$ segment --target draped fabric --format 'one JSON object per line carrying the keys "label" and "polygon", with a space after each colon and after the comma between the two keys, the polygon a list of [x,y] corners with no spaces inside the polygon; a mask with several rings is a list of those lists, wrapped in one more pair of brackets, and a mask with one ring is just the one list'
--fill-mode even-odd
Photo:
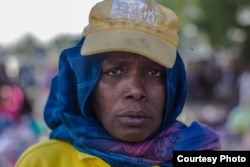
{"label": "draped fabric", "polygon": [[112,166],[133,166],[144,167],[159,164],[162,166],[171,166],[173,150],[206,150],[217,149],[220,147],[218,135],[209,128],[194,121],[189,127],[176,120],[177,116],[181,113],[185,102],[187,87],[185,71],[184,65],[178,52],[174,67],[171,69],[166,69],[166,106],[163,120],[158,130],[143,142],[133,143],[128,143],[120,141],[109,135],[95,118],[88,105],[88,97],[98,81],[100,75],[102,63],[105,58],[105,54],[101,54],[89,56],[84,56],[80,55],[80,50],[85,38],[82,38],[74,47],[64,50],[61,54],[59,60],[59,73],[53,78],[51,86],[51,91],[46,104],[44,114],[45,120],[47,124],[51,129],[50,138],[67,141],[79,151],[99,157],[108,163]]}

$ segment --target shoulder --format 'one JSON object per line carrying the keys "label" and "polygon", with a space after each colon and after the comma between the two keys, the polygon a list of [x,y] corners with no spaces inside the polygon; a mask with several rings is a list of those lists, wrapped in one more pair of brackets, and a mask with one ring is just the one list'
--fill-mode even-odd
{"label": "shoulder", "polygon": [[[67,143],[62,141],[56,140],[47,140],[49,141],[38,142],[40,143],[35,144],[26,150],[23,155],[29,156],[29,154],[36,155],[38,154],[39,156],[41,153],[48,153],[53,152],[53,154],[57,153],[61,153],[61,151],[68,151],[72,149],[70,145],[70,144]],[[48,154],[44,154],[46,155]]]}
{"label": "shoulder", "polygon": [[[34,145],[27,149],[20,157],[16,165],[16,167],[23,167],[25,166],[30,167],[28,166],[44,167],[53,166],[53,163],[57,162],[66,157],[67,159],[76,157],[78,152],[73,150],[75,149],[72,147],[67,143],[62,141],[54,140],[49,140],[47,141],[41,142]],[[67,152],[68,157],[65,155]]]}
{"label": "shoulder", "polygon": [[[64,167],[73,166],[75,167],[80,166],[84,166],[82,167],[88,166],[88,164],[92,159],[99,162],[102,166],[102,164],[106,165],[106,163],[100,159],[96,157],[94,157],[90,155],[78,152],[75,148],[70,145],[69,143],[57,140],[49,140],[47,141],[41,142],[34,145],[27,149],[21,156],[16,164],[16,167],[35,167],[33,166],[40,167]],[[92,163],[90,166],[93,165]]]}

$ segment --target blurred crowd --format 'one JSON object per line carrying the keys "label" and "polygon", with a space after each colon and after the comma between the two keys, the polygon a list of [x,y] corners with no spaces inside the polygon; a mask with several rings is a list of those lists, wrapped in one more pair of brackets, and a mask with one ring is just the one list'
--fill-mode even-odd
{"label": "blurred crowd", "polygon": [[[0,156],[0,167],[13,167],[15,163],[23,151],[31,145],[48,137],[49,130],[46,126],[43,119],[43,108],[45,104],[49,89],[50,81],[55,72],[56,67],[52,67],[44,61],[37,63],[33,62],[33,64],[25,63],[21,64],[19,58],[12,55],[8,55],[5,60],[0,63]],[[30,62],[27,59],[26,62]]]}
{"label": "blurred crowd", "polygon": [[[217,131],[221,135],[222,147],[223,150],[250,150],[250,88],[249,90],[250,80],[250,68],[246,68],[240,71],[234,68],[233,60],[223,64],[219,62],[216,56],[212,55],[205,59],[193,60],[186,59],[187,76],[189,88],[188,89],[187,101],[182,114],[178,117],[188,124],[194,119],[206,124]],[[50,53],[45,52],[41,57],[41,54],[33,56],[33,59],[21,59],[16,56],[4,56],[12,61],[0,61],[0,155],[0,167],[12,167],[21,153],[29,146],[48,137],[49,131],[43,120],[43,108],[45,104],[50,87],[51,78],[57,73],[57,61],[59,53],[54,52]]]}
{"label": "blurred crowd", "polygon": [[180,119],[184,119],[188,124],[192,120],[197,120],[209,126],[218,132],[221,137],[222,150],[250,150],[250,81],[250,62],[245,62],[240,65],[236,58],[230,59],[230,54],[226,53],[223,58],[218,58],[218,55],[210,55],[203,59],[200,59],[196,61],[188,61],[187,65],[188,93],[186,106],[183,113],[180,117]]}

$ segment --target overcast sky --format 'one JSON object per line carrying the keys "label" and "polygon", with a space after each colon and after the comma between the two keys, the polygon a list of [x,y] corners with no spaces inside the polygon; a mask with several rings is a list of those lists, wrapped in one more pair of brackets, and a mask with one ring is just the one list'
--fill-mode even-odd
{"label": "overcast sky", "polygon": [[0,0],[0,44],[5,45],[12,43],[23,36],[28,33],[32,34],[42,41],[47,41],[52,38],[58,35],[63,33],[78,34],[82,32],[83,28],[87,25],[88,19],[88,14],[91,8],[95,4],[102,0]]}

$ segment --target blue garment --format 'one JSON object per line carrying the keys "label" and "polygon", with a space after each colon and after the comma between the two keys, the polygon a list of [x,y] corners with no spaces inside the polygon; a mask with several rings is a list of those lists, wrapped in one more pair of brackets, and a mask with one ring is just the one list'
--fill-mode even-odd
{"label": "blue garment", "polygon": [[[166,105],[164,117],[159,129],[144,142],[133,144],[119,141],[107,133],[95,118],[88,105],[88,97],[95,86],[99,78],[103,61],[105,58],[105,53],[91,56],[84,56],[80,55],[80,50],[84,41],[84,37],[76,46],[65,50],[61,53],[59,61],[59,74],[53,78],[52,82],[51,91],[45,109],[44,115],[46,123],[52,130],[50,137],[52,139],[57,139],[67,141],[78,150],[101,158],[112,166],[137,166],[141,167],[151,166],[158,163],[162,166],[171,166],[172,150],[191,150],[214,149],[219,147],[218,138],[217,134],[210,129],[195,122],[189,127],[177,121],[176,118],[181,112],[185,103],[187,88],[186,78],[184,65],[179,54],[177,53],[176,61],[172,69],[166,69]],[[114,147],[119,146],[123,147],[127,146],[132,149],[137,147],[141,147],[148,144],[153,143],[149,149],[137,156],[133,156],[125,152],[121,149],[116,150]],[[162,147],[157,150],[152,147],[157,143],[163,143]],[[151,154],[160,150],[162,153],[153,158]],[[158,136],[164,136],[162,138]]]}

